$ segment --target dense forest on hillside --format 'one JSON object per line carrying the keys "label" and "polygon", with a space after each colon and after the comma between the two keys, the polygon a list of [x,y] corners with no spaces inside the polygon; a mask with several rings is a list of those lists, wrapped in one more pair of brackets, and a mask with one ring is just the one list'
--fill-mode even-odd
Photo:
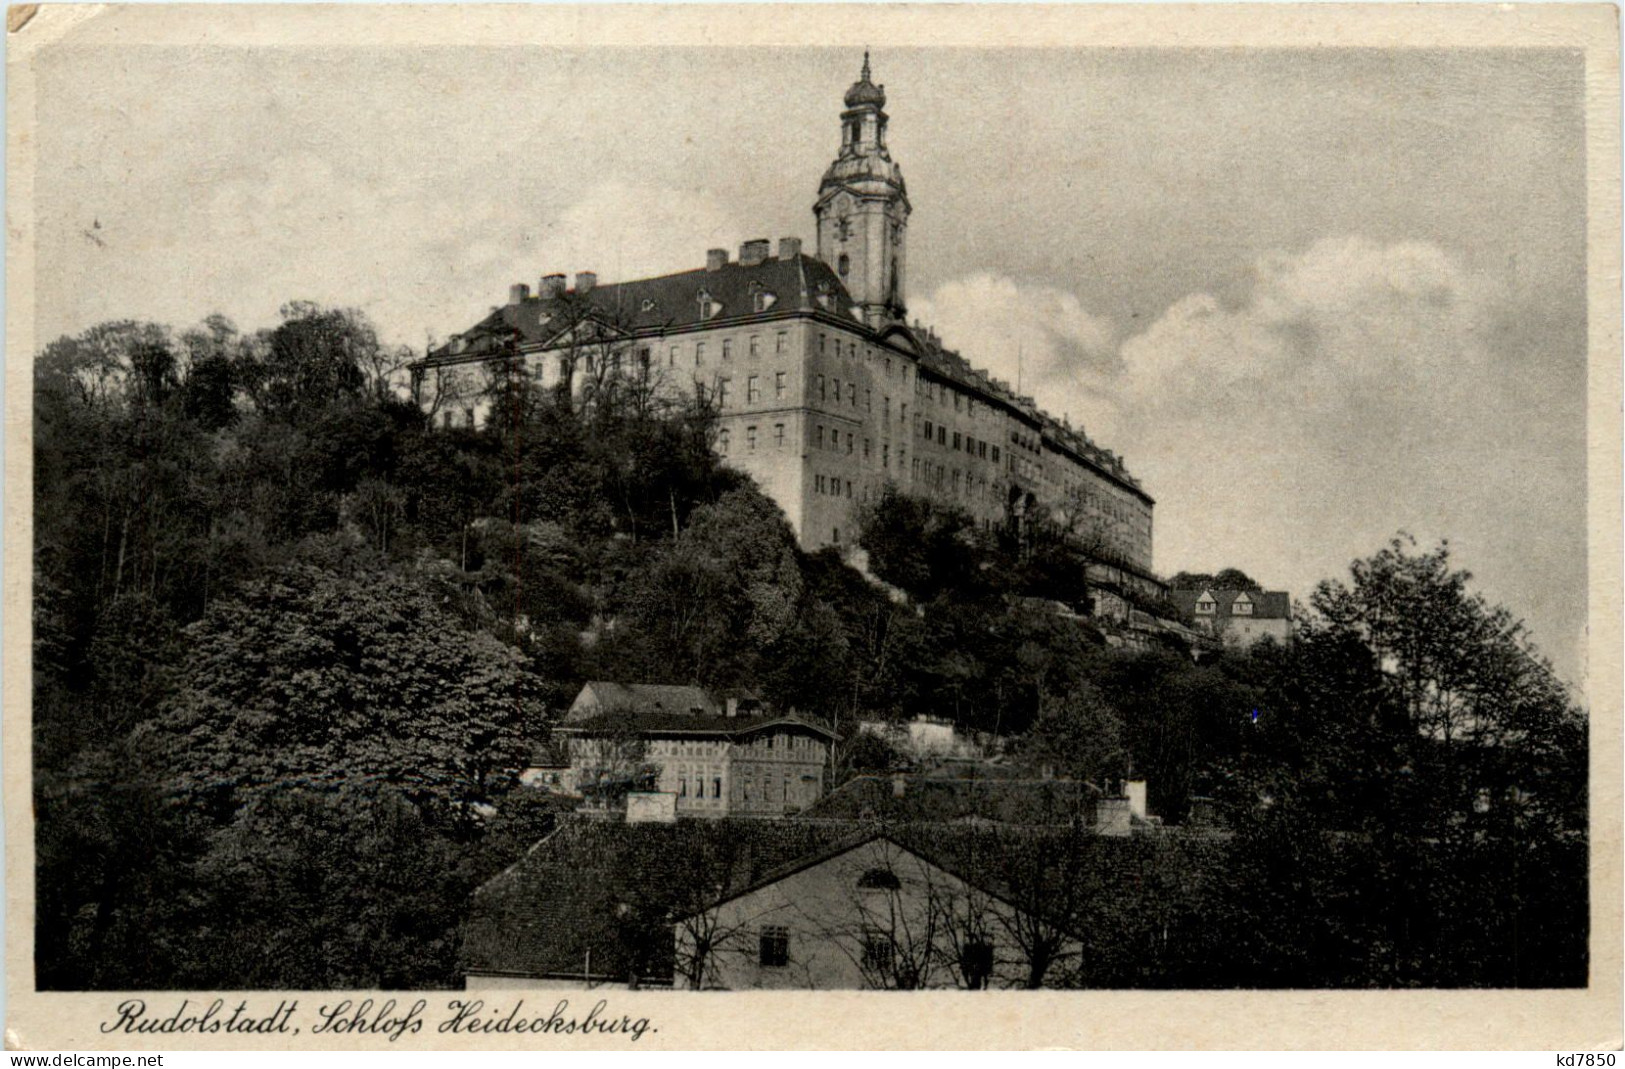
{"label": "dense forest on hillside", "polygon": [[[714,415],[702,398],[676,404],[634,383],[609,383],[576,398],[534,391],[498,361],[486,375],[498,417],[483,429],[439,427],[403,393],[404,353],[387,348],[359,313],[293,303],[275,328],[245,335],[219,316],[187,331],[120,321],[51,343],[35,359],[34,788],[37,819],[36,975],[40,988],[425,987],[457,984],[458,929],[469,894],[551,826],[554,804],[517,786],[513,777],[584,680],[596,678],[747,688],[845,732],[856,719],[932,714],[1011,739],[1015,758],[1098,781],[1145,775],[1154,811],[1178,825],[1195,795],[1212,797],[1234,833],[1222,876],[1169,906],[1155,941],[1110,980],[1160,986],[1575,985],[1587,979],[1586,720],[1508,615],[1477,598],[1447,552],[1397,539],[1314,592],[1295,641],[1195,664],[1178,650],[1123,654],[1089,624],[1055,614],[1040,599],[1082,603],[1084,549],[1041,518],[1019,530],[985,531],[963,513],[891,492],[868,508],[862,526],[867,575],[832,552],[803,554],[775,504],[713,454]],[[841,770],[886,758],[843,743]]]}

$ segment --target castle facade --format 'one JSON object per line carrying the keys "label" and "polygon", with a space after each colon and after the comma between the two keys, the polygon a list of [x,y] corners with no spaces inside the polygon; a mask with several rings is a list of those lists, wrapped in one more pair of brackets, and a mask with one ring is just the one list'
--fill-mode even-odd
{"label": "castle facade", "polygon": [[1022,519],[1042,503],[1118,568],[1151,580],[1153,501],[1117,456],[945,346],[932,330],[906,320],[907,227],[911,208],[902,173],[886,146],[885,88],[872,82],[867,55],[860,79],[845,93],[839,153],[823,175],[813,207],[817,249],[807,254],[798,238],[746,241],[732,260],[727,249],[711,249],[703,267],[667,276],[601,285],[593,273],[544,275],[535,293],[524,283],[513,285],[505,305],[413,366],[414,393],[443,425],[474,425],[488,419],[495,365],[519,362],[536,383],[577,397],[610,379],[661,393],[700,392],[718,413],[717,451],[749,475],[782,507],[805,549],[846,544],[857,538],[857,509],[888,486],[963,508],[987,525]]}

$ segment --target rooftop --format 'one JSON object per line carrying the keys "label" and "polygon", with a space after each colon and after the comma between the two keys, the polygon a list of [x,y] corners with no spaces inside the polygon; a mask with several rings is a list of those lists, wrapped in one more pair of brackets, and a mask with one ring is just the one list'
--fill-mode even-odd
{"label": "rooftop", "polygon": [[558,292],[527,295],[494,310],[476,325],[430,353],[423,363],[433,366],[501,355],[513,341],[524,346],[547,346],[582,322],[594,320],[615,331],[642,336],[722,325],[734,320],[776,317],[792,312],[822,312],[849,320],[855,328],[861,327],[860,313],[836,274],[821,260],[796,252],[787,256],[766,256],[755,262],[733,261],[657,277],[565,290],[563,276],[553,276]]}
{"label": "rooftop", "polygon": [[724,714],[699,714],[666,712],[655,710],[614,710],[597,715],[561,722],[556,729],[561,732],[595,735],[687,735],[735,738],[779,728],[798,729],[832,738],[834,734],[828,729],[793,715],[730,717]]}
{"label": "rooftop", "polygon": [[678,919],[827,859],[880,835],[964,879],[1018,904],[1066,903],[1156,880],[1169,850],[1187,851],[1199,863],[1216,841],[1199,837],[1105,838],[1065,828],[996,828],[942,823],[796,819],[779,821],[736,819],[637,824],[579,818],[566,819],[518,862],[476,890],[464,931],[462,960],[465,971],[486,975],[625,980],[667,981],[675,970],[671,925]]}
{"label": "rooftop", "polygon": [[1248,617],[1256,619],[1291,619],[1290,595],[1286,592],[1269,592],[1216,589],[1209,587],[1199,589],[1171,589],[1168,594],[1169,599],[1183,612],[1195,615],[1195,607],[1205,592],[1211,595],[1216,604],[1212,617],[1222,619],[1231,617],[1236,599],[1245,593],[1254,606]]}

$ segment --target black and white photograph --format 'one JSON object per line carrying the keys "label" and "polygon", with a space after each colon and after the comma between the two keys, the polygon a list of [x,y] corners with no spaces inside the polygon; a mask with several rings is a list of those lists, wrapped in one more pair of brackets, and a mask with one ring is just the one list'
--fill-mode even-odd
{"label": "black and white photograph", "polygon": [[[759,1046],[847,1046],[793,1019],[833,994],[929,993],[932,1020],[1041,1003],[1056,1020],[1005,1044],[1091,1045],[1082,1008],[1103,992],[1181,993],[1157,1015],[1223,992],[1471,992],[1553,1000],[1568,1042],[1619,1046],[1618,13],[1459,12],[1494,44],[1452,44],[1420,16],[1414,46],[1306,31],[1246,47],[1239,9],[1125,14],[1119,8],[568,9],[12,8],[10,12],[6,697],[10,1045],[100,1047],[728,1046],[694,1030],[744,992],[778,993]],[[1595,256],[1612,256],[1614,295],[1599,307]],[[1598,146],[1598,86],[1615,110]],[[1151,20],[1132,41],[1113,18]]]}

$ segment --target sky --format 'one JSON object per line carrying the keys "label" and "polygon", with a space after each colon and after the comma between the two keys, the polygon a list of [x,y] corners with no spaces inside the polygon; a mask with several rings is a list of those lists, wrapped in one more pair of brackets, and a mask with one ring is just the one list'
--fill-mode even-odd
{"label": "sky", "polygon": [[[1586,611],[1586,341],[1583,62],[1562,50],[887,49],[876,44],[872,67],[889,94],[890,144],[912,201],[906,295],[910,316],[1120,454],[1156,501],[1154,564],[1160,573],[1235,567],[1300,599],[1403,529],[1427,545],[1445,537],[1486,596],[1522,617],[1563,678],[1582,684]],[[862,61],[853,48],[210,48],[62,46],[39,58],[38,335],[43,340],[119,317],[187,326],[220,312],[248,331],[275,323],[279,306],[300,298],[363,309],[390,342],[418,347],[471,325],[520,281],[588,269],[607,282],[700,267],[707,248],[814,233],[810,205],[839,140],[840,99]]]}

